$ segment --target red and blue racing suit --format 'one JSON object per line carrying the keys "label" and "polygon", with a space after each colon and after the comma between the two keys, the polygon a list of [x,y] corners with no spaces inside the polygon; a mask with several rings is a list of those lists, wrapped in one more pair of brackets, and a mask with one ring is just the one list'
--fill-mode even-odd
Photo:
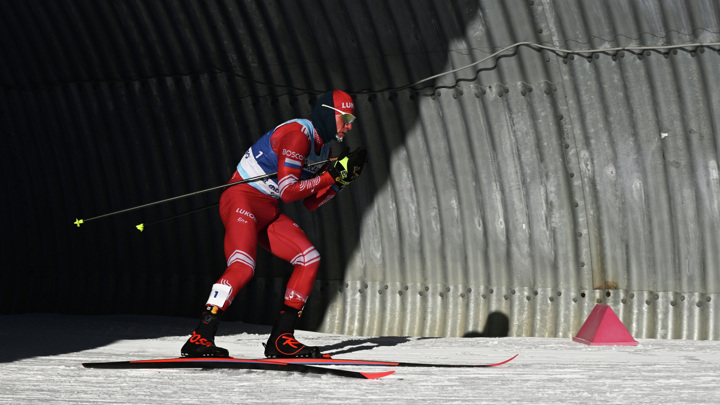
{"label": "red and blue racing suit", "polygon": [[230,181],[234,182],[276,172],[275,176],[262,180],[232,186],[225,190],[220,199],[219,210],[225,229],[224,249],[228,267],[216,283],[231,287],[230,293],[221,309],[225,310],[237,294],[254,275],[256,260],[256,250],[258,244],[276,256],[292,264],[293,270],[285,292],[285,305],[298,309],[302,309],[311,291],[320,262],[320,255],[299,226],[278,208],[279,199],[286,203],[301,200],[308,210],[315,210],[336,195],[338,190],[332,177],[321,165],[306,167],[307,164],[326,160],[330,155],[330,144],[324,145],[310,120],[298,119],[283,123],[260,138],[244,155]]}

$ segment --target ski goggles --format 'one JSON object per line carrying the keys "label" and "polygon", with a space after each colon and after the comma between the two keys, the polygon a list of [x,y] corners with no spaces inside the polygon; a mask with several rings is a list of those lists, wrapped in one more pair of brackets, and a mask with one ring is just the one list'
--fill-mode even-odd
{"label": "ski goggles", "polygon": [[344,112],[340,110],[325,104],[322,104],[322,107],[325,107],[334,110],[340,114],[340,117],[344,124],[347,125],[351,124],[356,118],[353,114],[347,113]]}

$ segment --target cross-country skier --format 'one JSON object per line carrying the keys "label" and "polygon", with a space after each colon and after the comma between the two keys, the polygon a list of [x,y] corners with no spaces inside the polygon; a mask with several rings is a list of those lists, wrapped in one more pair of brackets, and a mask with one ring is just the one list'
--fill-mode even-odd
{"label": "cross-country skier", "polygon": [[268,132],[246,151],[230,181],[234,182],[275,172],[278,174],[265,180],[234,185],[224,190],[219,203],[219,210],[225,229],[224,249],[228,267],[213,286],[199,324],[181,350],[182,357],[228,357],[228,350],[215,345],[214,340],[221,316],[237,294],[254,276],[257,244],[290,263],[294,266],[285,291],[283,308],[273,327],[265,349],[265,357],[321,357],[319,348],[306,346],[298,342],[294,337],[295,326],[312,288],[320,262],[320,255],[297,224],[278,209],[279,199],[286,203],[301,200],[308,210],[315,210],[335,196],[339,191],[360,175],[366,158],[366,151],[361,148],[351,154],[343,153],[334,163],[307,167],[307,164],[328,159],[330,155],[330,141],[335,138],[340,142],[352,127],[355,110],[352,98],[345,92],[334,90],[321,94],[314,107],[310,119],[296,119],[285,122]]}

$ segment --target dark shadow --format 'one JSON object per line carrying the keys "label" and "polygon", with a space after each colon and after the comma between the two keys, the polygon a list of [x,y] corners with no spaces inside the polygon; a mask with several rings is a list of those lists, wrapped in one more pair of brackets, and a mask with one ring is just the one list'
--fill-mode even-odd
{"label": "dark shadow", "polygon": [[392,347],[409,342],[411,340],[406,337],[375,337],[373,338],[361,338],[345,340],[336,344],[322,347],[322,352],[334,356],[370,350],[380,347]]}
{"label": "dark shadow", "polygon": [[[22,315],[0,315],[0,322],[5,326],[0,332],[0,340],[13,343],[0,350],[0,363],[20,360],[26,358],[72,353],[104,346],[120,340],[140,340],[173,337],[166,340],[167,349],[163,357],[171,358],[179,357],[181,347],[188,335],[188,331],[197,325],[197,320],[180,317],[170,317],[147,315],[104,315],[100,316],[47,314],[26,314]],[[252,334],[265,335],[270,333],[270,326],[249,324],[241,322],[224,322],[218,332],[218,338],[222,341],[224,336],[243,334]],[[255,353],[257,357],[262,355],[262,346],[248,347],[248,353]]]}
{"label": "dark shadow", "polygon": [[[310,236],[323,257],[318,290],[311,295],[302,329],[316,330],[335,297],[352,251],[359,247],[359,221],[388,179],[392,156],[418,118],[419,91],[433,92],[434,82],[426,82],[418,89],[393,91],[393,87],[407,85],[446,70],[449,44],[463,35],[478,10],[478,1],[439,2],[432,0],[405,2],[384,1],[288,2],[279,8],[265,2],[245,1],[149,2],[138,0],[80,2],[66,0],[0,1],[0,52],[7,61],[0,75],[0,126],[4,150],[0,164],[6,196],[1,203],[4,217],[0,253],[0,313],[49,313],[93,315],[130,313],[188,317],[171,328],[113,330],[104,335],[54,336],[51,330],[35,331],[27,324],[28,345],[2,358],[13,359],[92,348],[117,337],[142,338],[168,333],[188,334],[196,323],[211,286],[224,270],[223,228],[216,210],[210,209],[151,226],[141,233],[134,226],[218,202],[219,191],[75,226],[75,218],[87,218],[215,186],[228,179],[245,150],[268,129],[304,110],[308,114],[314,97],[334,86],[352,93],[360,110],[372,111],[393,129],[379,135],[370,122],[350,144],[367,146],[373,175],[362,176],[352,190],[337,197],[337,208],[308,213],[295,206],[286,210]],[[228,319],[272,324],[280,306],[289,265],[261,253],[255,278],[233,305]],[[334,209],[338,209],[346,220],[341,230]],[[378,340],[376,344],[400,344],[401,340]],[[358,14],[378,25],[361,25]],[[286,54],[293,49],[296,60],[288,60]],[[389,110],[380,100],[395,103]]]}
{"label": "dark shadow", "polygon": [[0,350],[0,363],[35,357],[56,355],[81,351],[104,346],[119,340],[150,339],[171,336],[178,336],[176,345],[169,341],[167,357],[178,357],[180,353],[179,348],[185,338],[190,324],[186,318],[175,318],[144,315],[105,315],[101,316],[46,314],[26,314],[22,315],[0,315],[0,321],[4,326],[0,332],[0,337],[4,341],[13,343]]}
{"label": "dark shadow", "polygon": [[463,337],[470,338],[480,337],[493,338],[509,337],[510,323],[508,316],[500,312],[493,312],[489,314],[484,330],[481,332],[474,331],[468,332]]}

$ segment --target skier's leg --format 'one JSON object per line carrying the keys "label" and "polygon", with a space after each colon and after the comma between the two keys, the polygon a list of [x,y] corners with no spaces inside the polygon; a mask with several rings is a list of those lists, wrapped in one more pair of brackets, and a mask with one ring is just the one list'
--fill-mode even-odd
{"label": "skier's leg", "polygon": [[321,357],[319,348],[306,346],[297,341],[294,336],[295,328],[304,306],[312,290],[320,261],[320,256],[303,231],[288,217],[282,214],[268,226],[267,234],[261,236],[259,240],[260,244],[269,250],[276,256],[289,262],[293,265],[293,270],[286,288],[283,308],[273,327],[270,337],[266,345],[265,352],[266,357]]}
{"label": "skier's leg", "polygon": [[279,212],[274,204],[268,204],[262,199],[254,198],[252,189],[249,194],[238,188],[225,191],[222,196],[220,202],[220,213],[225,229],[224,249],[227,262],[227,267],[223,274],[212,287],[200,323],[181,350],[181,355],[185,357],[228,357],[228,351],[215,345],[214,340],[222,314],[232,302],[237,293],[244,287],[254,274],[257,243],[257,233],[264,225],[275,217]]}

